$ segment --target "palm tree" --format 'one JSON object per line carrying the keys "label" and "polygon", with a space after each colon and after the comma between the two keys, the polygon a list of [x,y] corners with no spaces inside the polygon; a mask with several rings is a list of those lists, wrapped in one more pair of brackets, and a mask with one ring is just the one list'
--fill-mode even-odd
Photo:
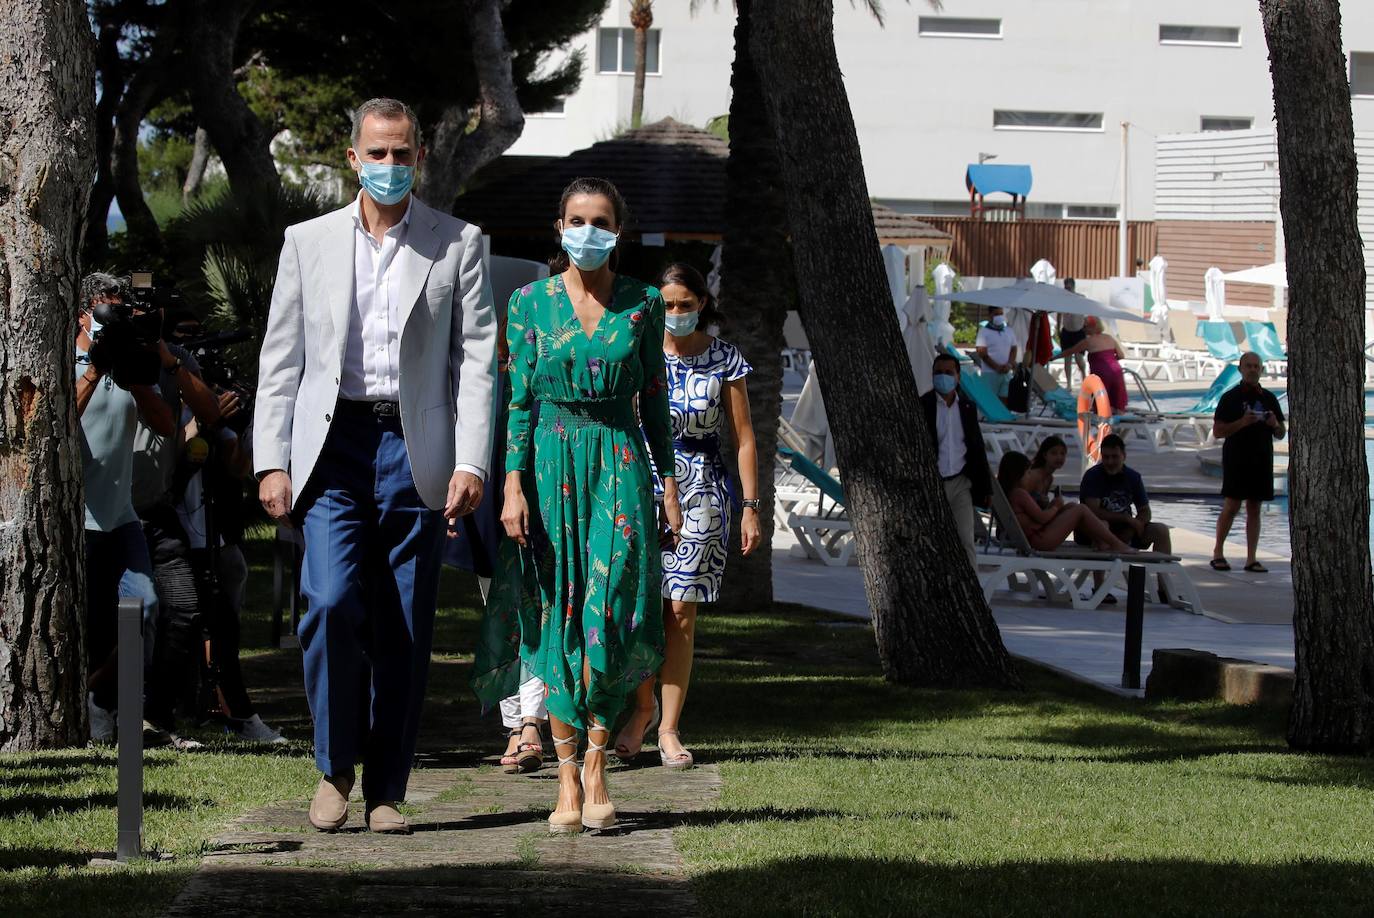
{"label": "palm tree", "polygon": [[644,97],[646,78],[648,31],[653,23],[653,0],[630,0],[630,21],[635,31],[635,63],[631,118],[631,128],[639,128],[642,123]]}
{"label": "palm tree", "polygon": [[[934,451],[917,409],[917,390],[897,324],[878,247],[855,126],[835,51],[833,0],[754,0],[748,39],[777,148],[799,292],[799,312],[816,360],[863,568],[865,586],[884,672],[889,679],[910,684],[1011,686],[1019,681],[972,567],[958,538],[935,463]],[[742,129],[732,116],[732,134]]]}
{"label": "palm tree", "polygon": [[1298,423],[1292,428],[1290,491],[1296,678],[1289,732],[1289,744],[1301,749],[1361,753],[1374,752],[1374,596],[1371,591],[1368,486],[1363,430],[1364,269],[1356,203],[1357,172],[1350,94],[1342,45],[1339,0],[1262,0],[1260,6],[1271,59],[1281,191],[1280,204],[1286,247],[1291,306],[1289,320],[1290,402]]}

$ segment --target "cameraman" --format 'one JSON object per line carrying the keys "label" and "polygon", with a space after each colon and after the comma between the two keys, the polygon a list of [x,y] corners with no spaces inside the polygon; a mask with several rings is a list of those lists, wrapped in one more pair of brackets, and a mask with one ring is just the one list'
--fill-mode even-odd
{"label": "cameraman", "polygon": [[[177,422],[170,431],[141,423],[134,438],[132,500],[141,522],[154,573],[153,585],[158,603],[158,636],[148,691],[145,745],[173,745],[180,749],[195,749],[199,744],[175,733],[175,708],[179,698],[192,698],[199,669],[200,621],[200,592],[189,555],[187,539],[175,509],[179,495],[173,494],[173,486],[185,439],[183,408],[188,408],[200,424],[210,427],[220,423],[220,400],[201,378],[199,365],[185,349],[167,342],[165,332],[170,322],[164,304],[173,297],[165,292],[145,288],[137,291],[141,301],[157,311],[159,335],[154,347],[158,356],[159,393],[167,411]],[[134,590],[134,583],[125,583],[125,589]]]}
{"label": "cameraman", "polygon": [[[85,521],[87,576],[86,644],[88,672],[88,707],[93,741],[104,743],[113,742],[117,699],[117,605],[122,579],[130,585],[123,595],[148,596],[151,592],[152,566],[131,497],[133,447],[136,424],[141,419],[150,429],[172,434],[175,419],[153,384],[131,382],[121,366],[134,348],[118,335],[108,336],[95,310],[126,312],[121,282],[110,274],[94,273],[82,281],[75,343],[77,377],[75,386],[85,492]],[[144,607],[144,663],[150,665],[156,630],[156,601]]]}

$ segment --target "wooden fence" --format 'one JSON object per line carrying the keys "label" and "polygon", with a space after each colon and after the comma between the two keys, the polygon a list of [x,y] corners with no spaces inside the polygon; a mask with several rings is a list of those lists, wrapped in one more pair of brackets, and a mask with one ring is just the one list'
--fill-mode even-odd
{"label": "wooden fence", "polygon": [[[1107,278],[1118,274],[1118,224],[1114,221],[1072,220],[1021,220],[1013,222],[992,222],[965,217],[924,217],[920,219],[954,236],[949,260],[960,274],[969,276],[1012,277],[1028,276],[1031,265],[1044,257],[1054,265],[1058,277]],[[1129,270],[1134,271],[1137,259],[1143,264],[1157,253],[1157,229],[1152,221],[1130,221],[1128,225],[1128,244]]]}

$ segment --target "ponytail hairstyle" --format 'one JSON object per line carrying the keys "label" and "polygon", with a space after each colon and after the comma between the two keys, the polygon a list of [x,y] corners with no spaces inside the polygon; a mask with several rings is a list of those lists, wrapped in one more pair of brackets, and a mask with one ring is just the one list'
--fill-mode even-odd
{"label": "ponytail hairstyle", "polygon": [[707,282],[698,269],[684,262],[673,262],[664,268],[659,278],[657,286],[661,289],[671,284],[681,285],[697,297],[701,304],[698,326],[704,331],[713,325],[719,327],[723,322],[724,317],[719,309],[717,300],[710,292]]}
{"label": "ponytail hairstyle", "polygon": [[[606,198],[611,202],[618,231],[623,234],[628,218],[628,209],[621,194],[614,184],[605,179],[593,177],[579,177],[573,179],[564,189],[560,197],[557,220],[563,220],[566,215],[567,204],[572,197],[582,195],[601,196]],[[548,260],[551,274],[561,274],[570,268],[570,259],[561,246],[561,238],[555,221],[555,242],[558,252]],[[611,254],[609,263],[610,271],[616,272],[619,260],[619,245]]]}
{"label": "ponytail hairstyle", "polygon": [[1030,461],[1024,454],[1017,451],[1008,451],[1003,455],[998,468],[996,478],[1004,493],[1009,497],[1013,490],[1020,487],[1020,482],[1030,466]]}

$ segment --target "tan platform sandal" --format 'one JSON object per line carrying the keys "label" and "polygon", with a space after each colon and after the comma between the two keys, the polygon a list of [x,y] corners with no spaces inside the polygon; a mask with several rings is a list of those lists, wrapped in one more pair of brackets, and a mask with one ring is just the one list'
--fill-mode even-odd
{"label": "tan platform sandal", "polygon": [[525,729],[534,728],[539,741],[534,743],[522,742],[518,745],[515,760],[515,771],[522,773],[528,773],[538,770],[544,762],[542,739],[538,719],[528,718],[523,721],[520,731],[522,739]]}
{"label": "tan platform sandal", "polygon": [[[548,818],[550,834],[567,835],[580,833],[583,828],[583,808],[573,810],[561,811],[555,809]],[[566,765],[577,766],[578,735],[574,733],[572,737],[563,740],[554,735],[553,742],[558,759],[558,768],[561,774],[561,768]],[[566,758],[560,754],[558,748],[571,746],[574,753]]]}
{"label": "tan platform sandal", "polygon": [[[659,754],[663,767],[669,770],[683,770],[694,766],[694,755],[684,747],[683,753],[671,755],[664,750],[660,741],[659,746]],[[660,738],[666,735],[679,736],[679,732],[675,730],[664,730],[660,729],[657,734]]]}
{"label": "tan platform sandal", "polygon": [[[601,831],[613,828],[617,822],[616,808],[613,803],[595,804],[586,798],[585,782],[582,787],[584,799],[581,818],[581,824],[583,828]],[[607,746],[610,740],[609,731],[603,727],[592,727],[607,732],[607,742],[598,744],[591,740],[589,731],[587,753],[602,752],[604,762]],[[585,759],[582,775],[585,780]]]}

